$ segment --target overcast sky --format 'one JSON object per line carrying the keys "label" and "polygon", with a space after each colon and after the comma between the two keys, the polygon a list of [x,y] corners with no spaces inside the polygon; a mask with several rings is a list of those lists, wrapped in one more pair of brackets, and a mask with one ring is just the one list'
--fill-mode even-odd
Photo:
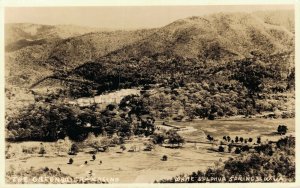
{"label": "overcast sky", "polygon": [[160,27],[170,23],[178,19],[194,16],[200,16],[205,14],[209,14],[217,12],[239,12],[243,11],[250,12],[261,10],[293,9],[293,5],[253,5],[249,6],[244,5],[234,6],[227,5],[219,6],[209,6],[148,6],[114,7],[32,7],[17,7],[5,8],[5,23],[30,23],[56,25],[77,25],[94,27],[118,29],[149,28]]}

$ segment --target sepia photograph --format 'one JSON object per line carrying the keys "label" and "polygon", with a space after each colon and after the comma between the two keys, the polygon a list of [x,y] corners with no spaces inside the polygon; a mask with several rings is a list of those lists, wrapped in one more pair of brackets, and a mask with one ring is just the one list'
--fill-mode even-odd
{"label": "sepia photograph", "polygon": [[5,163],[3,167],[5,184],[134,184],[143,183],[147,184],[220,183],[296,183],[295,116],[295,4],[285,4],[215,5],[131,6],[19,6],[4,7],[4,55],[5,123],[3,130]]}

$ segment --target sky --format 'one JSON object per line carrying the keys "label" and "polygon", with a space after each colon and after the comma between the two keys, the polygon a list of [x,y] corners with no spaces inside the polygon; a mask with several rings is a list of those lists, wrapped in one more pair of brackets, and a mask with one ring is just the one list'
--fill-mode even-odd
{"label": "sky", "polygon": [[200,6],[127,6],[119,7],[115,6],[97,7],[5,7],[5,15],[4,19],[5,23],[29,23],[53,25],[75,25],[101,28],[122,29],[151,28],[160,27],[168,24],[176,20],[192,16],[199,16],[219,12],[248,12],[268,10],[293,9],[293,5],[217,5],[204,5]]}

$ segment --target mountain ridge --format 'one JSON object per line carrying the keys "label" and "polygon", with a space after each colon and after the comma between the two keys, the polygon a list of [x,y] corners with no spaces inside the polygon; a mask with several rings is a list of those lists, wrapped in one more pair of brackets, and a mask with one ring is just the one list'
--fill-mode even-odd
{"label": "mountain ridge", "polygon": [[[215,14],[200,16],[194,16],[178,20],[158,29],[149,29],[133,31],[91,32],[55,41],[45,43],[37,46],[44,46],[47,52],[43,56],[40,49],[38,60],[35,58],[24,59],[24,57],[32,57],[31,53],[35,51],[35,46],[29,46],[24,49],[18,50],[13,53],[24,55],[17,57],[21,60],[11,60],[17,62],[33,62],[40,61],[41,65],[48,67],[49,72],[46,76],[56,73],[64,75],[69,72],[77,70],[88,62],[102,63],[107,62],[114,63],[123,61],[140,60],[146,57],[157,60],[159,56],[170,58],[175,57],[179,57],[183,59],[195,59],[200,62],[219,61],[225,62],[248,57],[253,57],[253,54],[267,54],[269,55],[293,50],[294,46],[294,34],[288,29],[286,25],[280,25],[269,16],[265,16],[261,12],[257,17],[257,13],[217,13]],[[37,81],[43,77],[40,77],[31,79]],[[266,15],[273,15],[275,14],[267,12]],[[28,63],[28,67],[36,65]],[[13,77],[18,78],[20,74],[18,74]],[[26,85],[33,85],[33,81]]]}

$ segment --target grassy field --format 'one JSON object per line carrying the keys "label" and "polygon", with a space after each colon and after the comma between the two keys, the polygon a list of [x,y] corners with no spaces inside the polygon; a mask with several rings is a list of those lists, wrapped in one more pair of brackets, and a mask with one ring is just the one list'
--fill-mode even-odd
{"label": "grassy field", "polygon": [[[92,156],[87,152],[89,148],[86,148],[75,156],[70,156],[65,152],[60,152],[60,156],[57,155],[56,147],[55,143],[44,143],[45,148],[47,153],[42,157],[37,153],[40,142],[33,142],[11,143],[11,153],[13,150],[16,154],[6,161],[6,170],[15,169],[29,169],[33,166],[34,168],[47,167],[54,169],[60,168],[63,173],[68,174],[74,177],[86,177],[92,169],[94,177],[115,178],[119,179],[119,183],[130,183],[134,182],[143,183],[150,183],[156,180],[173,177],[181,173],[188,173],[199,170],[204,170],[208,167],[216,165],[221,161],[223,161],[230,157],[237,155],[232,153],[220,153],[211,151],[213,144],[208,143],[204,134],[209,134],[215,137],[216,140],[222,140],[223,135],[229,135],[232,139],[236,136],[242,136],[246,138],[252,137],[254,139],[258,136],[262,136],[262,141],[269,140],[275,140],[281,136],[272,133],[276,131],[279,124],[284,124],[288,126],[288,134],[294,134],[295,130],[295,119],[277,119],[273,120],[267,119],[232,119],[228,120],[200,121],[188,122],[173,122],[170,124],[182,127],[187,126],[193,126],[197,131],[182,131],[181,133],[188,142],[194,140],[204,142],[195,144],[191,143],[186,143],[181,149],[174,149],[158,146],[152,151],[141,151],[144,147],[143,143],[148,140],[145,138],[136,138],[125,143],[127,149],[123,152],[119,152],[119,147],[111,147],[109,152],[97,153],[95,161],[91,161]],[[128,152],[127,150],[134,145],[142,149],[138,152]],[[25,147],[34,147],[33,152],[25,153],[21,149]],[[161,161],[162,155],[168,155],[168,161]],[[74,162],[72,165],[68,164],[69,158],[73,158]],[[85,160],[89,163],[84,164]]]}
{"label": "grassy field", "polygon": [[197,120],[190,122],[172,122],[171,124],[176,126],[183,127],[194,127],[198,131],[188,133],[183,135],[189,140],[192,141],[201,141],[199,135],[203,134],[207,135],[209,134],[217,139],[222,140],[222,136],[230,136],[232,139],[236,136],[241,137],[248,138],[252,137],[253,139],[257,137],[261,137],[262,141],[267,140],[276,140],[281,136],[276,134],[277,129],[278,125],[282,124],[288,126],[288,135],[295,135],[295,119],[273,119],[255,118],[247,119],[241,118],[239,119],[221,119],[212,121],[208,120]]}

